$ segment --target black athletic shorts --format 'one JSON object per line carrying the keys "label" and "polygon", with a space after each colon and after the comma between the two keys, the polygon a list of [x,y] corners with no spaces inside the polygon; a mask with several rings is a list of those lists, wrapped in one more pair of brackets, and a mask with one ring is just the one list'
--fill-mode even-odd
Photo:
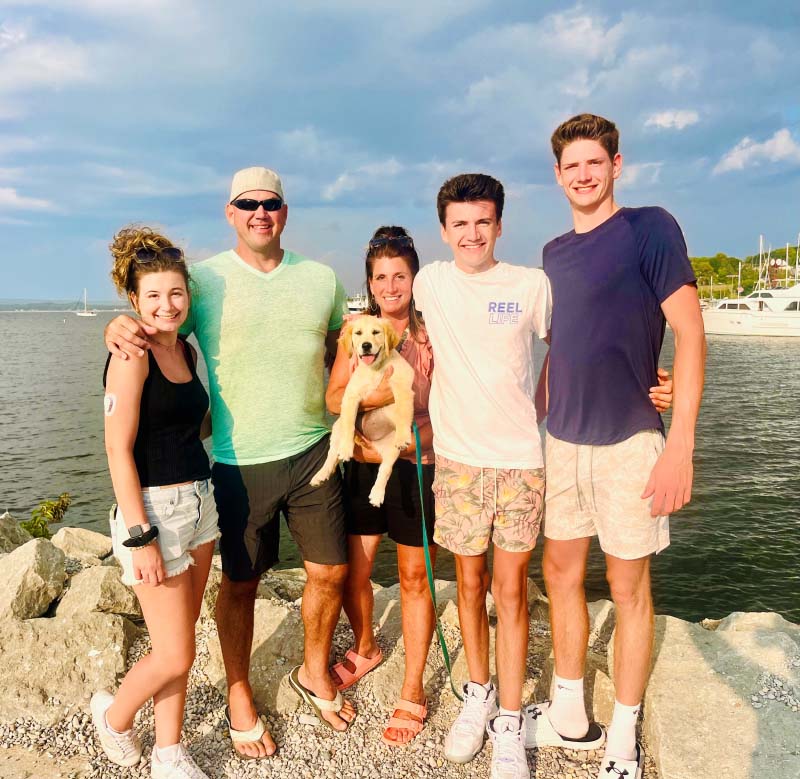
{"label": "black athletic shorts", "polygon": [[[422,547],[422,521],[416,464],[408,460],[398,459],[395,463],[386,488],[384,503],[378,508],[369,503],[368,496],[375,481],[379,465],[371,463],[361,463],[353,460],[344,464],[344,499],[347,521],[347,533],[353,535],[376,535],[387,533],[392,540],[403,545]],[[432,544],[435,516],[435,504],[432,488],[435,465],[423,465],[423,489],[425,517],[428,540]]]}
{"label": "black athletic shorts", "polygon": [[327,481],[316,487],[309,486],[313,475],[322,467],[327,455],[330,437],[326,436],[305,452],[282,460],[252,465],[232,465],[215,463],[211,470],[219,516],[220,544],[223,571],[232,581],[245,581],[259,576],[279,561],[280,513],[286,517],[287,525],[304,561],[330,565],[347,563],[345,519],[341,490],[341,480],[338,468]]}

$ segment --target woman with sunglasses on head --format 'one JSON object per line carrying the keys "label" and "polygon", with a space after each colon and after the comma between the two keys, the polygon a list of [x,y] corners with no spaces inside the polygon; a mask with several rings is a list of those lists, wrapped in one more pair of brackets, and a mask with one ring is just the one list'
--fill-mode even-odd
{"label": "woman with sunglasses on head", "polygon": [[[375,508],[367,500],[381,459],[364,434],[357,435],[354,459],[345,463],[344,494],[347,515],[349,572],[344,595],[344,608],[354,632],[354,645],[343,661],[332,668],[332,675],[340,690],[346,689],[381,662],[382,656],[372,628],[374,602],[370,578],[381,537],[385,532],[396,542],[406,666],[400,698],[381,740],[396,747],[408,744],[421,730],[427,713],[423,674],[436,619],[427,583],[422,534],[422,515],[416,467],[416,446],[413,440],[394,465],[383,505]],[[402,226],[379,227],[370,241],[366,256],[368,308],[364,313],[386,318],[400,337],[399,352],[414,368],[414,417],[419,430],[422,449],[424,509],[431,560],[435,562],[436,548],[433,544],[434,503],[432,491],[433,467],[432,433],[427,408],[434,359],[421,316],[414,308],[412,285],[420,263],[411,237]],[[340,413],[342,396],[356,364],[340,343],[325,396],[330,412]],[[380,386],[362,401],[361,410],[365,411],[393,403],[392,392],[385,377]]]}
{"label": "woman with sunglasses on head", "polygon": [[114,262],[111,277],[120,294],[126,296],[143,322],[155,329],[147,360],[123,360],[109,356],[104,375],[105,440],[110,472],[118,507],[110,519],[114,553],[122,568],[122,581],[134,588],[149,632],[152,650],[131,668],[114,696],[108,690],[94,693],[91,703],[92,718],[104,751],[112,762],[125,766],[138,765],[142,748],[133,728],[135,713],[152,697],[156,730],[150,770],[154,779],[207,779],[180,741],[189,671],[195,656],[195,630],[218,530],[208,459],[200,438],[210,432],[207,394],[196,373],[196,353],[177,332],[189,313],[189,273],[181,251],[162,235],[146,227],[128,227],[117,233],[110,247]]}

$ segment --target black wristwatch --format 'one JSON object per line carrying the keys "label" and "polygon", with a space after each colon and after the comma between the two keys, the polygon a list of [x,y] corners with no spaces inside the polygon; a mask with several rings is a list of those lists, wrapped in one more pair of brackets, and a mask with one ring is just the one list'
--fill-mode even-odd
{"label": "black wristwatch", "polygon": [[145,531],[141,525],[136,525],[128,528],[130,537],[122,542],[123,546],[130,548],[140,548],[146,546],[155,541],[159,534],[158,527],[152,524],[149,529]]}

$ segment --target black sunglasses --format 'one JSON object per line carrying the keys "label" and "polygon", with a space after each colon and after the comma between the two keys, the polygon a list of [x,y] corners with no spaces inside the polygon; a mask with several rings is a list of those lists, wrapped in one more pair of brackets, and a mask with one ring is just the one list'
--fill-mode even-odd
{"label": "black sunglasses", "polygon": [[393,244],[401,247],[414,248],[413,239],[409,236],[385,236],[371,239],[368,245],[370,249],[374,249]]}
{"label": "black sunglasses", "polygon": [[184,252],[180,247],[168,246],[157,249],[142,247],[136,249],[134,255],[137,262],[144,264],[153,262],[160,257],[175,262],[183,260],[184,256]]}
{"label": "black sunglasses", "polygon": [[257,211],[260,205],[267,211],[271,212],[280,210],[283,205],[283,200],[278,197],[261,200],[247,198],[239,198],[231,201],[231,205],[240,210],[251,212]]}

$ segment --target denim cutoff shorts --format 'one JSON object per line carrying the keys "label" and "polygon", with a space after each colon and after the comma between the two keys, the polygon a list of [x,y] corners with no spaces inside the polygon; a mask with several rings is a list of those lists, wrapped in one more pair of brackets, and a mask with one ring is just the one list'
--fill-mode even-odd
{"label": "denim cutoff shorts", "polygon": [[[168,578],[185,572],[195,562],[191,554],[193,549],[219,538],[218,517],[211,479],[207,479],[174,487],[149,487],[142,490],[145,511],[149,523],[158,527],[159,535],[156,541],[160,547]],[[140,584],[143,580],[134,578],[133,565],[133,549],[125,546],[121,543],[129,537],[124,517],[119,507],[114,505],[109,513],[113,551],[123,570],[121,581],[128,585]]]}

